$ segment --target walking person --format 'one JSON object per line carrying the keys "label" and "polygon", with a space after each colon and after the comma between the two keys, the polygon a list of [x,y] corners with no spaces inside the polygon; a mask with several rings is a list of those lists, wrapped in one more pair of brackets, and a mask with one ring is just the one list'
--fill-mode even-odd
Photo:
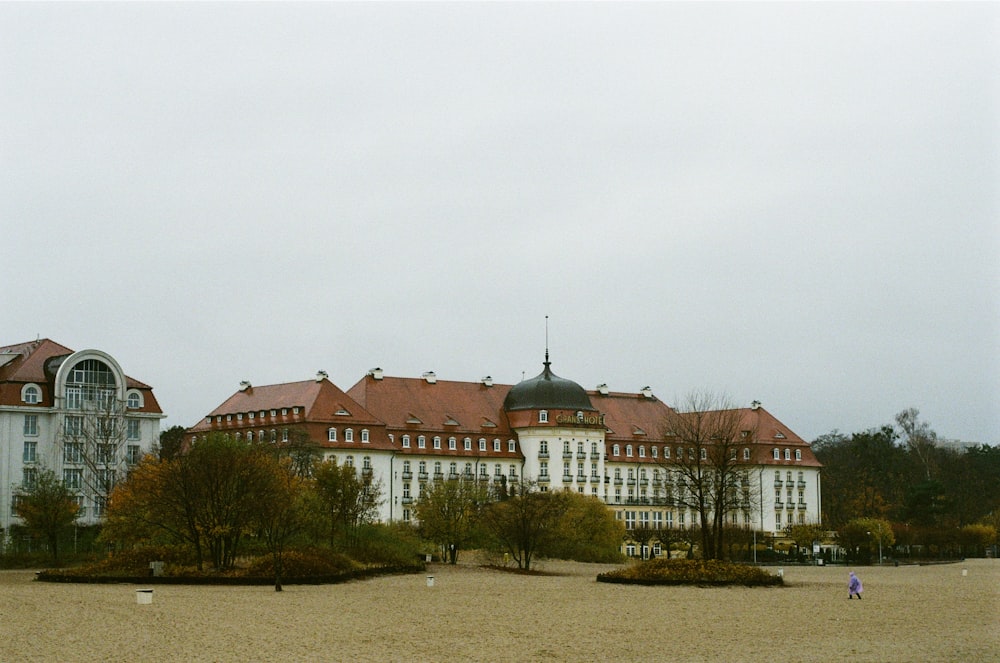
{"label": "walking person", "polygon": [[849,599],[853,599],[855,594],[860,601],[863,588],[861,581],[852,570],[849,575]]}

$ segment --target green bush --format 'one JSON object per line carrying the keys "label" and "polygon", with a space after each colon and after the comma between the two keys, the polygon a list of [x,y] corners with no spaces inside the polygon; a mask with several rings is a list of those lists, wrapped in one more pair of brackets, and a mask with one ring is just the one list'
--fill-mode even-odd
{"label": "green bush", "polygon": [[710,586],[733,585],[756,586],[783,585],[783,578],[771,574],[759,567],[714,560],[681,560],[653,559],[639,564],[598,575],[597,580],[601,582],[652,585],[697,585]]}
{"label": "green bush", "polygon": [[[341,554],[325,549],[288,550],[282,554],[283,577],[289,578],[296,577],[301,578],[313,576],[322,576],[335,575],[359,569],[361,565]],[[274,560],[272,555],[262,555],[251,560],[243,575],[253,577],[274,577]]]}
{"label": "green bush", "polygon": [[349,548],[349,553],[355,560],[367,564],[402,566],[412,565],[416,560],[421,559],[425,547],[413,528],[404,524],[383,525],[377,524],[363,526],[358,529]]}

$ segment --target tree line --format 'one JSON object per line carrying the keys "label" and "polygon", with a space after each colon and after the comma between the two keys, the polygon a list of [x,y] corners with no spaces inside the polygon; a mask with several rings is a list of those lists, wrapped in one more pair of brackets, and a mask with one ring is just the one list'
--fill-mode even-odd
{"label": "tree line", "polygon": [[825,528],[837,531],[841,545],[851,553],[873,557],[881,543],[883,555],[891,550],[905,555],[968,556],[985,554],[986,548],[997,544],[997,532],[1000,527],[1000,447],[977,445],[962,448],[944,443],[926,421],[921,420],[918,409],[910,408],[896,414],[894,423],[848,435],[835,430],[816,439],[812,444],[815,455],[823,463],[822,478],[823,522]]}

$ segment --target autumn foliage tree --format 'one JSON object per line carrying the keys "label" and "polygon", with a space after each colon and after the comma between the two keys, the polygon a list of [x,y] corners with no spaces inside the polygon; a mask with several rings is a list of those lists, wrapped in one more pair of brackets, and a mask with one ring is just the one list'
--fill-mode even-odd
{"label": "autumn foliage tree", "polygon": [[474,478],[463,477],[444,481],[436,481],[430,484],[425,492],[415,504],[414,513],[419,523],[420,533],[424,538],[441,546],[448,552],[450,564],[456,564],[459,551],[467,546],[477,535],[481,511],[492,500],[488,487]]}
{"label": "autumn foliage tree", "polygon": [[78,514],[78,506],[73,493],[58,479],[53,471],[43,468],[37,471],[31,484],[19,486],[15,492],[15,514],[22,519],[28,531],[45,539],[54,563],[58,561],[58,538],[60,533],[75,522]]}

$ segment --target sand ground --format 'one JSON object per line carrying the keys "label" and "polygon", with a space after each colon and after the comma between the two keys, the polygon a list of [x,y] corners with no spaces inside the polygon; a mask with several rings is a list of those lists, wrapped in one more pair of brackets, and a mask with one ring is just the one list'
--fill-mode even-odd
{"label": "sand ground", "polygon": [[[845,567],[785,567],[785,588],[677,588],[612,585],[595,582],[595,575],[611,566],[542,561],[538,568],[560,575],[524,576],[483,569],[473,564],[431,565],[426,574],[385,577],[330,586],[288,586],[280,594],[267,587],[155,586],[152,605],[137,605],[135,585],[84,585],[37,583],[31,571],[0,571],[0,661],[38,661],[649,661],[1000,661],[1000,560],[970,560],[950,565],[857,568],[866,588],[863,601],[847,599]],[[434,574],[434,587],[428,587],[427,575]]]}

